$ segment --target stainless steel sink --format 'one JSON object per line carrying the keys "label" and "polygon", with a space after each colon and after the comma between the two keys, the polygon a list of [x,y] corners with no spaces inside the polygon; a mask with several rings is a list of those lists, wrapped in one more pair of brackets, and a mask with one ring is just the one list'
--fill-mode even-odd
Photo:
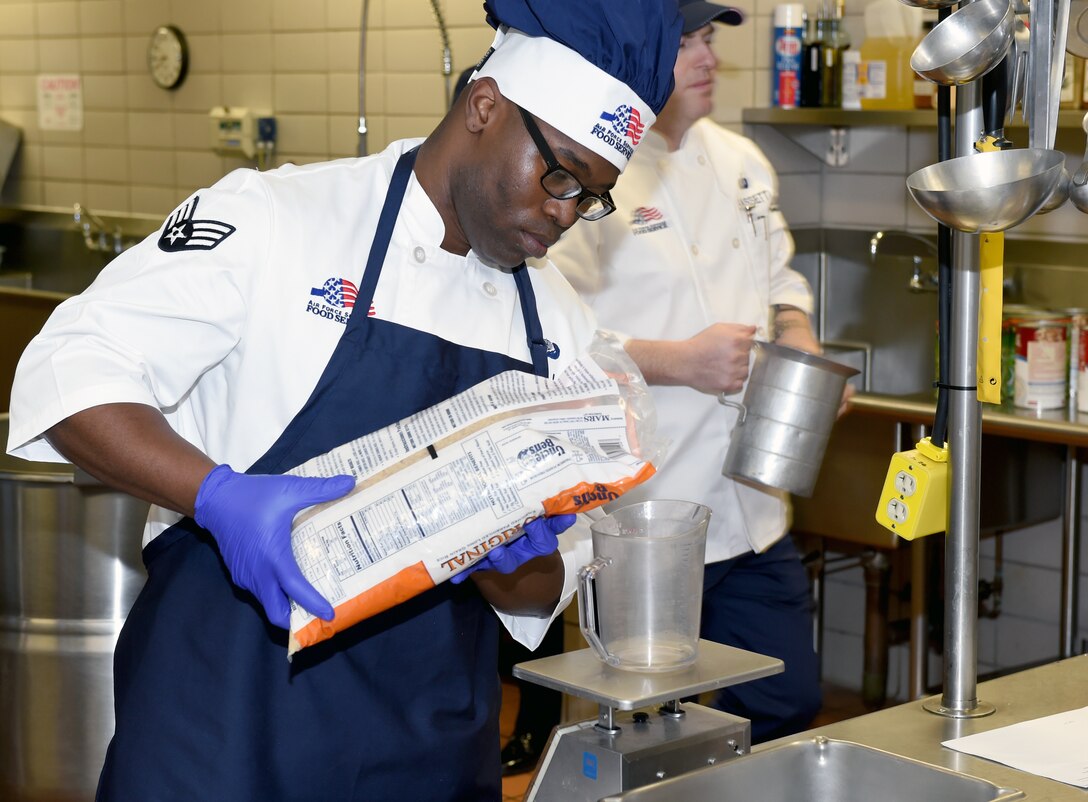
{"label": "stainless steel sink", "polygon": [[601,802],[797,802],[915,802],[984,802],[1022,799],[1025,795],[1019,790],[999,787],[987,781],[855,743],[818,736],[772,748],[614,796],[605,797]]}

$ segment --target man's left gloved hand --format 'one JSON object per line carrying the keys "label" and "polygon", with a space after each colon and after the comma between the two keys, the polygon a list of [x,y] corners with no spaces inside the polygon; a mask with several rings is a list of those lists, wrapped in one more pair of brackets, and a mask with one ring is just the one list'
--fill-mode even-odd
{"label": "man's left gloved hand", "polygon": [[558,535],[573,525],[577,517],[573,513],[554,516],[544,516],[534,519],[525,525],[523,535],[515,540],[498,546],[492,549],[480,560],[464,571],[452,577],[450,581],[455,584],[462,582],[473,572],[479,570],[493,570],[505,574],[512,573],[526,562],[536,557],[550,554],[558,549]]}

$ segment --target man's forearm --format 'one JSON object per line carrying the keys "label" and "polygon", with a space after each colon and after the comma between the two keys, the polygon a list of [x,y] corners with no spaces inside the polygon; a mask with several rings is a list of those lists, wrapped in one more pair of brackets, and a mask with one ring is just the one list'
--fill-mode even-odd
{"label": "man's forearm", "polygon": [[684,344],[680,341],[662,340],[645,340],[632,338],[625,343],[624,349],[636,364],[648,384],[657,385],[680,385],[685,383],[681,370]]}
{"label": "man's forearm", "polygon": [[159,410],[143,404],[121,403],[97,406],[79,412],[53,426],[44,434],[50,443],[66,458],[104,483],[141,499],[192,516],[197,492],[204,478],[215,465],[214,461],[172,430]]}
{"label": "man's forearm", "polygon": [[773,342],[815,354],[821,354],[822,350],[812,328],[808,314],[798,307],[786,305],[776,305],[772,307],[773,313]]}

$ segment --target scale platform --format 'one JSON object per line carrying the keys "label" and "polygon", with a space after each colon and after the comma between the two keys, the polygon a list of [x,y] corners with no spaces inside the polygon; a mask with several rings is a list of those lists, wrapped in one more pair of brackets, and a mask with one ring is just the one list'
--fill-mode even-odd
{"label": "scale platform", "polygon": [[780,673],[784,670],[784,663],[779,659],[700,639],[695,663],[685,668],[667,672],[640,672],[618,669],[606,664],[589,648],[524,662],[514,666],[513,675],[517,678],[595,702],[617,710],[632,710],[698,694]]}
{"label": "scale platform", "polygon": [[[605,663],[589,648],[517,664],[512,671],[517,678],[599,703],[599,719],[561,725],[552,731],[525,797],[526,802],[590,802],[749,753],[750,747],[750,723],[745,719],[695,704],[680,705],[680,699],[783,672],[782,660],[700,639],[695,664],[670,672],[640,672],[617,669]],[[657,711],[615,714],[615,710],[631,711],[661,704]]]}

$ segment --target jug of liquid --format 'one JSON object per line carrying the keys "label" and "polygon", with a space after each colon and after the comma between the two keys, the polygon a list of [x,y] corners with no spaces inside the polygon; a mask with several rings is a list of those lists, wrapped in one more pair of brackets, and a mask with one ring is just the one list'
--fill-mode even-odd
{"label": "jug of liquid", "polygon": [[691,665],[697,658],[707,526],[712,512],[708,507],[688,501],[652,500],[622,507],[591,525],[594,560],[580,570],[578,598],[580,625],[585,638],[600,658],[609,665],[624,670],[654,672],[675,670]]}

